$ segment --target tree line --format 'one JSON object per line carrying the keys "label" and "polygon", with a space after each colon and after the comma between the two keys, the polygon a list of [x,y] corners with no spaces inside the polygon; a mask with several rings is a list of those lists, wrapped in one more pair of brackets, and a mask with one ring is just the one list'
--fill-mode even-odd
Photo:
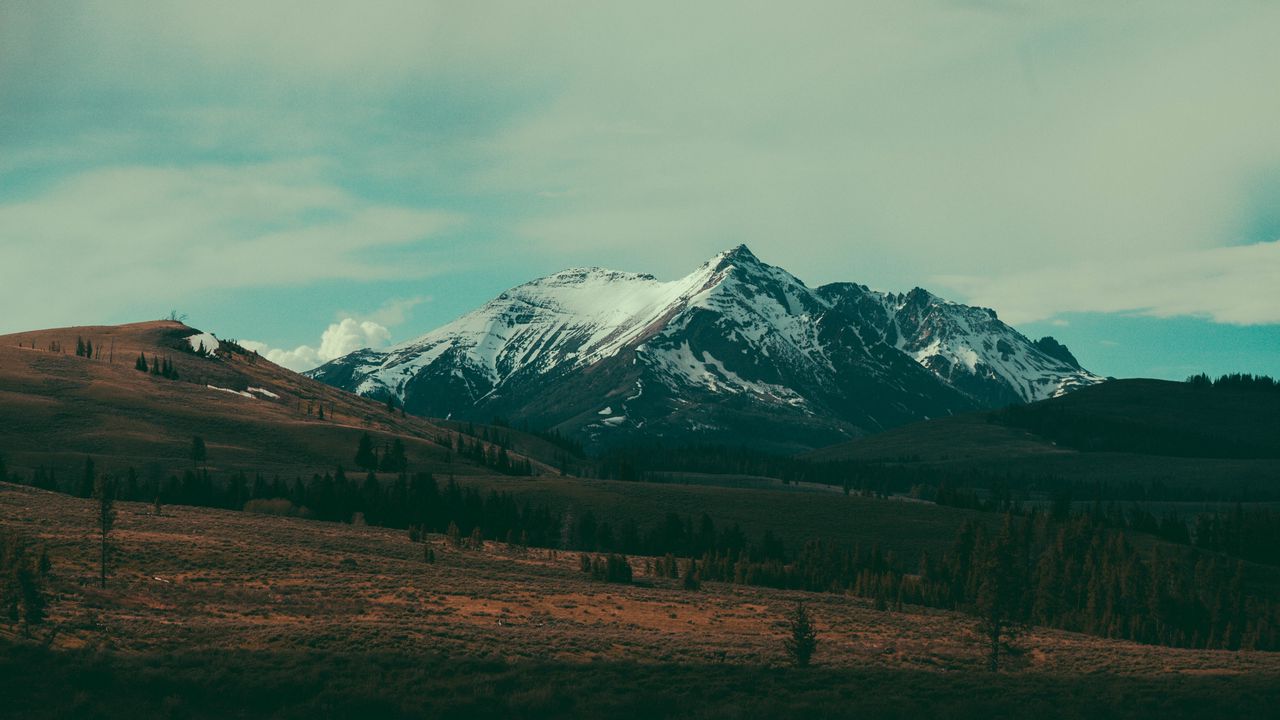
{"label": "tree line", "polygon": [[[658,575],[684,575],[694,582],[715,581],[803,590],[842,592],[872,599],[881,610],[910,604],[966,611],[984,620],[998,647],[1012,629],[1029,623],[1104,636],[1178,647],[1280,650],[1280,606],[1267,593],[1254,591],[1244,563],[1188,547],[1135,545],[1124,533],[1082,514],[1058,518],[1034,508],[1024,518],[1006,513],[998,531],[971,520],[941,557],[923,556],[913,568],[879,545],[849,547],[818,538],[792,549],[768,530],[752,538],[738,524],[719,523],[708,513],[684,516],[671,513],[647,526],[629,518],[611,522],[588,511],[563,511],[519,502],[510,494],[464,487],[451,480],[442,486],[430,473],[400,473],[386,482],[372,472],[353,479],[340,467],[334,471],[288,482],[238,472],[216,481],[206,469],[192,468],[159,484],[139,480],[132,469],[112,478],[113,498],[241,509],[254,500],[280,501],[284,512],[337,522],[357,522],[472,538],[472,543],[489,539],[520,545],[606,554],[590,571],[616,580],[621,571],[615,559],[612,571],[607,555],[648,555],[647,570]],[[102,477],[88,460],[78,492],[92,496]]]}

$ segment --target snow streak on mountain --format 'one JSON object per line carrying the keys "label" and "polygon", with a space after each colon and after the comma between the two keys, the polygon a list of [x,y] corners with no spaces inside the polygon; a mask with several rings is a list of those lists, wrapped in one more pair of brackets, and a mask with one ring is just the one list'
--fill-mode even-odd
{"label": "snow streak on mountain", "polygon": [[650,275],[591,268],[570,269],[511,289],[480,308],[424,336],[385,351],[361,350],[310,371],[310,377],[374,398],[395,395],[410,413],[487,421],[498,416],[580,436],[590,444],[621,442],[644,436],[664,439],[763,443],[780,449],[812,447],[932,416],[1047,398],[1103,380],[1080,367],[1068,350],[1050,337],[1034,342],[999,320],[993,311],[944,301],[918,288],[905,294],[884,294],[850,282],[811,288],[784,270],[761,262],[743,245],[720,254],[679,280],[661,282]]}

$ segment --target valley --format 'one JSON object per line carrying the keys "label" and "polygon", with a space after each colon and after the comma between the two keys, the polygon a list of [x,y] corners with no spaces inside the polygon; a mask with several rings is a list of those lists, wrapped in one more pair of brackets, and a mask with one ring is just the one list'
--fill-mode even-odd
{"label": "valley", "polygon": [[[628,586],[595,581],[578,570],[578,554],[486,543],[482,548],[455,548],[442,536],[428,536],[436,561],[423,562],[423,546],[401,531],[198,508],[166,507],[159,516],[145,503],[119,503],[114,564],[106,591],[97,588],[91,501],[3,483],[0,487],[0,531],[22,533],[49,550],[49,626],[33,632],[44,651],[12,646],[18,636],[0,633],[0,659],[7,711],[23,717],[170,713],[188,717],[216,717],[234,707],[298,718],[309,713],[502,717],[637,710],[656,716],[895,717],[919,712],[945,696],[956,717],[1037,710],[1044,717],[1140,717],[1159,707],[1169,718],[1255,714],[1280,698],[1280,654],[1161,648],[1036,628],[1019,637],[1007,671],[993,679],[983,672],[983,648],[968,615],[916,607],[879,611],[867,600],[840,594],[795,592],[708,582],[695,592],[645,572],[645,559],[632,557],[636,580]],[[819,640],[814,669],[790,669],[782,648],[786,613],[802,600],[816,618]],[[43,696],[39,689],[57,686],[64,691]],[[95,700],[108,691],[115,702]]]}

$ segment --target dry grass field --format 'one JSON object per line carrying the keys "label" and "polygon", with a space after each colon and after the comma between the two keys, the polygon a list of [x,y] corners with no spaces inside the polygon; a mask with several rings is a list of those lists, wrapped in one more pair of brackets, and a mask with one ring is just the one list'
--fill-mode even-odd
{"label": "dry grass field", "polygon": [[[449,433],[428,420],[388,411],[385,405],[315,382],[254,355],[226,352],[207,359],[178,349],[194,330],[178,322],[158,321],[116,326],[72,327],[0,336],[0,446],[12,468],[52,467],[64,478],[77,473],[87,455],[93,455],[100,469],[119,470],[132,466],[140,472],[153,465],[166,475],[190,467],[191,436],[200,434],[207,442],[209,470],[216,473],[239,471],[280,474],[286,478],[331,470],[340,462],[349,468],[361,434],[368,432],[379,442],[398,436],[406,443],[408,457],[417,469],[469,474],[485,470],[462,461],[447,462],[447,450],[438,442]],[[133,367],[139,353],[171,359],[179,375],[176,381],[141,372]],[[91,359],[74,355],[77,338],[89,339],[102,356]],[[252,398],[208,387],[240,391],[261,387],[276,397],[254,392]],[[65,352],[49,351],[56,342]]]}
{"label": "dry grass field", "polygon": [[[434,536],[435,563],[424,562],[422,546],[400,531],[198,508],[166,507],[158,518],[147,505],[121,502],[113,541],[118,551],[106,590],[97,588],[92,501],[7,484],[0,486],[0,529],[17,533],[47,550],[51,560],[49,622],[26,639],[9,630],[3,647],[23,662],[7,665],[8,683],[41,684],[36,669],[85,667],[85,687],[47,707],[10,684],[14,708],[112,714],[104,677],[123,684],[120,697],[149,698],[155,682],[176,682],[164,710],[178,716],[203,714],[195,699],[213,687],[248,683],[251,702],[276,712],[312,706],[288,693],[324,694],[329,682],[315,678],[315,664],[337,663],[324,676],[351,662],[362,670],[344,670],[345,698],[385,698],[376,688],[401,687],[397,674],[425,672],[429,676],[374,714],[475,714],[477,697],[496,716],[578,714],[595,692],[622,703],[618,682],[639,697],[684,697],[697,706],[649,708],[657,715],[755,717],[751,698],[769,683],[795,680],[767,696],[776,701],[822,677],[819,708],[879,710],[920,706],[877,704],[895,693],[921,700],[971,685],[960,715],[998,707],[1010,697],[1118,696],[1110,710],[1140,717],[1146,702],[1190,693],[1209,716],[1280,699],[1280,654],[1173,650],[1033,628],[1020,638],[1007,669],[998,676],[987,675],[971,617],[911,607],[901,612],[877,611],[865,601],[849,597],[707,583],[697,592],[646,574],[644,558],[632,558],[637,581],[629,586],[594,581],[578,570],[578,554],[486,544],[483,549],[456,549]],[[784,616],[797,601],[805,601],[817,621],[819,644],[814,669],[786,669]],[[359,714],[358,706],[322,705],[321,714]],[[866,682],[885,684],[876,704],[863,697]],[[203,710],[235,708],[235,701],[224,697]],[[864,688],[844,703],[844,682]],[[268,680],[281,668],[295,668],[287,678]],[[615,682],[613,691],[578,683]],[[47,643],[48,650],[34,651],[28,643]],[[726,716],[707,708],[738,708]]]}

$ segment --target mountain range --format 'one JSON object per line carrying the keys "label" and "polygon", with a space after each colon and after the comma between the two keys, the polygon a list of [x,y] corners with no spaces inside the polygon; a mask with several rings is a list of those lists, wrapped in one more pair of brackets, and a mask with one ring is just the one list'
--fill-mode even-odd
{"label": "mountain range", "polygon": [[811,288],[786,271],[761,261],[744,245],[718,254],[681,279],[663,282],[650,275],[596,268],[572,268],[510,289],[474,311],[420,337],[385,350],[361,349],[306,373],[316,380],[382,401],[391,396],[411,414],[486,422],[496,417],[572,436],[595,448],[643,438],[669,442],[733,442],[779,450],[814,448],[923,419],[1046,399],[1104,381],[1081,366],[1067,348],[1049,337],[1033,341],[1001,321],[993,310],[949,302],[918,288],[902,294],[878,292],[860,284],[840,282]]}

